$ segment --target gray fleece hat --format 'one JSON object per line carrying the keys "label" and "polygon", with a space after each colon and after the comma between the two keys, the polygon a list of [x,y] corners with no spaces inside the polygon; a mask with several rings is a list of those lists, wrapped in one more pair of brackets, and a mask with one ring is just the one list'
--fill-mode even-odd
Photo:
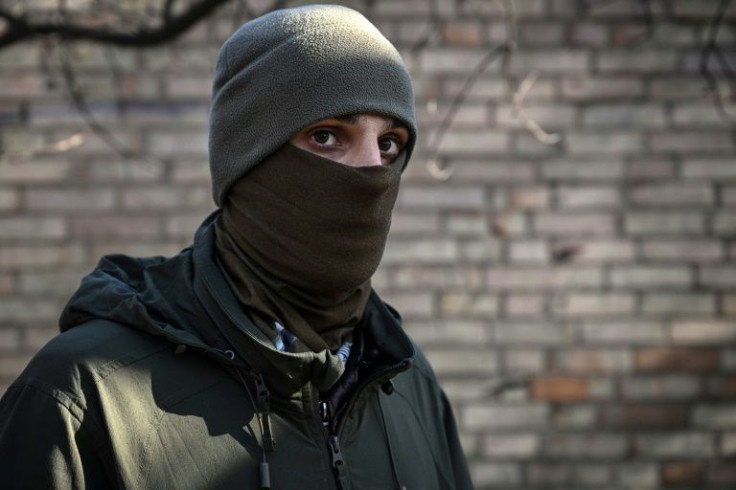
{"label": "gray fleece hat", "polygon": [[360,113],[374,113],[395,118],[409,129],[410,139],[407,149],[407,162],[416,140],[416,127],[413,90],[409,74],[397,50],[363,15],[349,8],[331,5],[314,5],[274,11],[244,24],[223,44],[216,64],[210,118],[209,154],[214,200],[219,207],[223,205],[230,186],[266,157],[282,146],[299,130],[322,119]]}

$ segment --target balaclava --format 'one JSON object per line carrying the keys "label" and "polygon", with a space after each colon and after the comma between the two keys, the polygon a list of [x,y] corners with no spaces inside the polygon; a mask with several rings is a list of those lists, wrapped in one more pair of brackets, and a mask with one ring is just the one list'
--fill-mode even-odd
{"label": "balaclava", "polygon": [[[409,158],[416,136],[412,86],[406,69],[394,47],[359,13],[347,8],[335,6],[310,6],[276,11],[245,24],[224,44],[218,60],[211,114],[210,155],[214,199],[223,211],[216,223],[216,246],[220,263],[235,294],[264,333],[274,337],[274,321],[282,322],[298,339],[295,350],[334,350],[348,338],[361,317],[370,292],[370,280],[382,256],[401,173]],[[392,165],[351,168],[287,144],[294,133],[321,119],[368,112],[394,118],[409,129],[411,141]]]}

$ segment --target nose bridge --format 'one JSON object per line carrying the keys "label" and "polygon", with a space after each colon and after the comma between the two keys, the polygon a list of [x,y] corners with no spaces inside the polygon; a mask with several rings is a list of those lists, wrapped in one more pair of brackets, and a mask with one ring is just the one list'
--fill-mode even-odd
{"label": "nose bridge", "polygon": [[358,136],[356,158],[358,159],[355,163],[361,166],[369,166],[382,165],[381,152],[378,143],[378,138],[374,131],[370,130],[365,130],[360,132],[359,138]]}

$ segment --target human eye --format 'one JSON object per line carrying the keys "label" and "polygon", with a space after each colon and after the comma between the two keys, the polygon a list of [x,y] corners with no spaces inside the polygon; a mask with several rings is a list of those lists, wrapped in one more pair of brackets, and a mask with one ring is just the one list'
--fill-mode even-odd
{"label": "human eye", "polygon": [[378,145],[384,159],[388,160],[389,162],[396,158],[400,152],[403,148],[404,144],[397,136],[393,135],[387,135],[379,139]]}
{"label": "human eye", "polygon": [[337,143],[337,138],[334,132],[326,129],[318,129],[312,132],[311,138],[317,145],[322,146],[335,146]]}

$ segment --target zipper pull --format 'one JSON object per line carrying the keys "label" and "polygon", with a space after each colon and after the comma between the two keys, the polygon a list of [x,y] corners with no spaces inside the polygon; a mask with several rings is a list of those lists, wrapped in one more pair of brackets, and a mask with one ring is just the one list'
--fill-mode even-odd
{"label": "zipper pull", "polygon": [[327,401],[320,401],[319,403],[320,419],[321,417],[323,427],[328,427],[330,421],[330,417],[329,406]]}
{"label": "zipper pull", "polygon": [[333,469],[337,477],[340,489],[345,490],[350,489],[345,469],[345,461],[344,461],[338,437],[334,435],[329,438],[329,444]]}

